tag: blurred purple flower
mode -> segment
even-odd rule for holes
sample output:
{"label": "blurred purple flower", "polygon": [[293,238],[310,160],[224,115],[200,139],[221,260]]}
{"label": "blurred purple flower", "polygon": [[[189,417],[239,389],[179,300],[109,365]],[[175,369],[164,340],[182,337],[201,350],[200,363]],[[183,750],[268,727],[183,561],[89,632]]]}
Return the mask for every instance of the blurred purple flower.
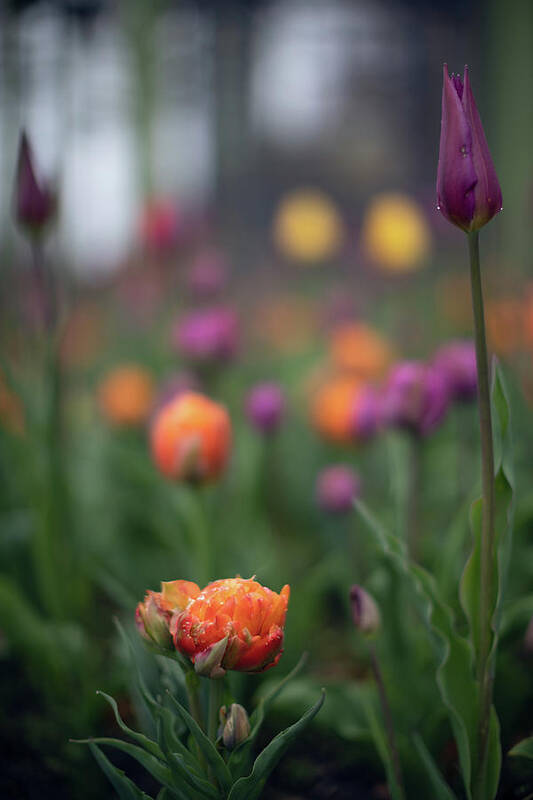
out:
{"label": "blurred purple flower", "polygon": [[382,423],[382,399],[380,394],[376,388],[370,385],[365,385],[357,395],[352,412],[351,429],[356,440],[365,441],[376,435]]}
{"label": "blurred purple flower", "polygon": [[47,184],[38,181],[36,176],[32,151],[26,134],[23,130],[20,137],[14,201],[17,222],[23,227],[28,229],[33,233],[40,233],[44,227],[54,217],[57,207],[57,200],[56,193]]}
{"label": "blurred purple flower", "polygon": [[212,307],[211,308],[194,311],[177,321],[172,333],[173,344],[188,359],[199,362],[210,362],[218,359],[225,360],[230,360],[236,352],[238,341],[238,322],[236,314],[230,307]]}
{"label": "blurred purple flower", "polygon": [[433,432],[443,420],[449,405],[449,393],[447,381],[442,372],[429,365],[414,360],[398,363],[391,371],[384,391],[383,402],[383,419],[387,424],[407,429],[421,435],[427,435]]}
{"label": "blurred purple flower", "polygon": [[450,394],[454,399],[464,401],[473,400],[477,395],[477,375],[475,345],[473,341],[454,341],[445,345],[438,350],[433,360],[433,366],[444,375],[447,381]]}
{"label": "blurred purple flower", "polygon": [[227,266],[222,256],[215,249],[211,249],[200,252],[196,257],[191,267],[188,278],[188,284],[191,294],[200,299],[205,299],[210,298],[216,295],[225,287],[227,280]]}
{"label": "blurred purple flower", "polygon": [[496,174],[470,84],[468,68],[465,67],[463,81],[458,74],[449,76],[446,63],[443,70],[442,118],[437,183],[437,201],[439,210],[451,222],[467,232],[478,230],[502,209],[501,189]]}
{"label": "blurred purple flower", "polygon": [[245,403],[247,417],[253,426],[262,433],[272,433],[278,428],[282,420],[285,408],[285,403],[283,391],[279,385],[275,383],[263,383],[255,386],[250,390]]}
{"label": "blurred purple flower", "polygon": [[352,509],[353,501],[360,496],[361,485],[359,477],[348,465],[334,465],[325,468],[318,474],[316,485],[316,497],[319,507],[331,513],[338,514],[346,513]]}

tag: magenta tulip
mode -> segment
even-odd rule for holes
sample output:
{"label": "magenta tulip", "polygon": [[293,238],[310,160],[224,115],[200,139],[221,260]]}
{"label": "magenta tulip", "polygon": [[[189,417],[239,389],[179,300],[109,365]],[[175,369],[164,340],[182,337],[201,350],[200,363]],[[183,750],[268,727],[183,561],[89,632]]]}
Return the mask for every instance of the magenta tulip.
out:
{"label": "magenta tulip", "polygon": [[438,208],[447,219],[467,232],[477,231],[502,209],[502,195],[470,84],[468,68],[465,67],[463,81],[458,74],[449,76],[446,64],[444,64],[441,132],[437,183],[437,196]]}

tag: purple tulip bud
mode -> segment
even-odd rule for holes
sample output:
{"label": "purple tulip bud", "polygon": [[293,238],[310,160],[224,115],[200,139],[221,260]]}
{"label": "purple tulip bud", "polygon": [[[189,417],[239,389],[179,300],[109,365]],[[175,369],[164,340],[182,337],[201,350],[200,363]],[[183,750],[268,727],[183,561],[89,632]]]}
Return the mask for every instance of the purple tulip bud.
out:
{"label": "purple tulip bud", "polygon": [[283,392],[280,386],[274,383],[263,383],[252,388],[246,399],[246,413],[249,420],[256,429],[265,434],[274,432],[279,426],[282,420],[285,404]]}
{"label": "purple tulip bud", "polygon": [[196,258],[193,263],[188,278],[188,284],[191,294],[200,299],[210,298],[218,294],[225,286],[227,279],[227,268],[223,258],[214,250],[207,250],[201,252]]}
{"label": "purple tulip bud", "polygon": [[473,400],[477,395],[477,372],[475,346],[473,341],[455,341],[441,347],[437,352],[433,361],[434,367],[444,375],[447,381],[451,396],[456,400],[465,401]]}
{"label": "purple tulip bud", "polygon": [[382,402],[380,394],[374,387],[367,385],[357,395],[352,412],[351,429],[356,440],[365,441],[375,436],[381,426],[382,418]]}
{"label": "purple tulip bud", "polygon": [[238,324],[236,315],[232,309],[223,307],[214,307],[207,309],[192,312],[178,321],[172,333],[173,343],[183,355],[193,361],[204,362],[212,362],[218,360],[230,360],[236,352],[238,335]]}
{"label": "purple tulip bud", "polygon": [[447,219],[467,232],[478,230],[502,209],[502,195],[470,84],[468,69],[465,65],[463,81],[458,75],[449,76],[446,63],[443,77],[442,114],[437,184],[437,207]]}
{"label": "purple tulip bud", "polygon": [[20,140],[15,187],[15,213],[17,221],[20,225],[33,233],[40,233],[55,214],[57,203],[55,194],[49,186],[37,180],[31,148],[26,133],[22,132]]}
{"label": "purple tulip bud", "polygon": [[358,585],[352,585],[350,592],[350,602],[352,613],[352,617],[355,627],[365,635],[370,636],[376,633],[379,629],[381,625],[381,618],[379,609],[373,597],[364,589]]}
{"label": "purple tulip bud", "polygon": [[359,497],[361,489],[361,484],[358,476],[349,466],[341,465],[335,465],[323,469],[318,476],[316,486],[316,494],[318,505],[325,511],[336,514],[342,514],[351,510],[355,499]]}
{"label": "purple tulip bud", "polygon": [[445,376],[438,370],[421,362],[407,361],[396,365],[391,371],[385,388],[383,400],[383,418],[390,425],[407,429],[421,435],[428,435],[436,429],[444,417],[449,406],[449,391]]}

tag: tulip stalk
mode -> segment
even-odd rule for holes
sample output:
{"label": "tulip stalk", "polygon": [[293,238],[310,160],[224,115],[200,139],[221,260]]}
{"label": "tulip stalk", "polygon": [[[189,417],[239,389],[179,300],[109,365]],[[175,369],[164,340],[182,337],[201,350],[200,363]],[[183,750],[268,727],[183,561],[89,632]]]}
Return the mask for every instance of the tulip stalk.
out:
{"label": "tulip stalk", "polygon": [[398,750],[396,742],[393,721],[382,672],[380,666],[376,648],[374,642],[369,642],[369,652],[372,672],[377,685],[380,703],[384,721],[387,739],[387,744],[397,786],[400,800],[404,800],[405,794]]}
{"label": "tulip stalk", "polygon": [[474,323],[477,369],[482,465],[482,524],[480,594],[479,598],[480,620],[480,637],[477,667],[477,676],[481,692],[481,709],[479,727],[479,779],[475,785],[479,797],[483,796],[483,776],[486,768],[488,736],[492,698],[492,678],[489,661],[491,632],[491,608],[494,536],[495,499],[494,486],[494,462],[490,394],[490,385],[479,252],[479,231],[468,232],[472,300]]}

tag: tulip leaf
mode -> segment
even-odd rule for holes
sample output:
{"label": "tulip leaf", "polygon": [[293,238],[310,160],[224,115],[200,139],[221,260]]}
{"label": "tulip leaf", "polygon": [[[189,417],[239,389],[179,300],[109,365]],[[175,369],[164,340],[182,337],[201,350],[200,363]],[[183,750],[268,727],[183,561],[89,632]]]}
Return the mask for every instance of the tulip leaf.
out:
{"label": "tulip leaf", "polygon": [[472,669],[472,655],[469,642],[455,632],[452,610],[441,600],[433,577],[424,569],[408,560],[404,543],[385,529],[360,500],[355,502],[355,506],[372,532],[385,557],[408,579],[419,601],[420,609],[431,631],[435,634],[432,639],[438,661],[436,680],[443,701],[448,711],[458,750],[462,773],[468,800],[471,800],[470,782],[477,745],[477,684],[474,679]]}
{"label": "tulip leaf", "polygon": [[140,747],[121,740],[108,737],[96,737],[84,740],[71,740],[78,743],[95,744],[99,744],[111,746],[128,754],[140,764],[158,781],[172,792],[177,790],[173,783],[172,774],[169,768],[163,764],[160,760],[148,753]]}
{"label": "tulip leaf", "polygon": [[171,699],[177,710],[178,714],[189,730],[217,780],[220,786],[225,792],[229,791],[232,781],[231,775],[227,766],[222,757],[215,746],[202,730],[198,724],[185,708],[168,692]]}
{"label": "tulip leaf", "polygon": [[257,707],[250,717],[250,721],[251,731],[249,736],[238,746],[232,752],[228,761],[228,766],[234,780],[242,776],[249,766],[251,755],[251,750],[263,724],[266,713],[268,709],[290,681],[300,673],[307,661],[308,657],[308,653],[303,653],[295,667],[274,686],[260,701]]}
{"label": "tulip leaf", "polygon": [[413,738],[413,742],[421,763],[424,768],[430,783],[432,792],[431,796],[433,800],[456,800],[456,796],[449,787],[445,781],[420,735],[414,733]]}
{"label": "tulip leaf", "polygon": [[523,758],[533,759],[533,737],[529,737],[521,741],[510,750],[508,754],[509,756],[518,757],[525,757]]}
{"label": "tulip leaf", "polygon": [[[171,752],[172,740],[168,740],[164,729],[161,736],[162,745],[166,760],[173,775],[176,785],[188,787],[188,792],[192,789],[191,800],[196,800],[197,797],[203,798],[207,797],[217,800],[220,796],[216,789],[206,779],[202,777],[194,766],[194,761],[191,755],[182,744],[183,749],[178,752]],[[191,761],[193,761],[193,767],[191,770]]]}
{"label": "tulip leaf", "polygon": [[90,749],[98,764],[112,785],[121,800],[151,800],[150,796],[141,791],[125,774],[123,771],[114,766],[104,754],[98,746],[93,743],[89,743]]}
{"label": "tulip leaf", "polygon": [[97,691],[97,694],[103,697],[112,708],[118,725],[127,735],[135,741],[148,752],[160,760],[164,760],[164,755],[159,745],[155,742],[143,734],[135,731],[128,727],[123,721],[120,715],[117,704],[114,698],[101,691]]}
{"label": "tulip leaf", "polygon": [[264,787],[268,777],[289,747],[306,728],[321,708],[325,698],[325,690],[322,689],[321,695],[317,702],[295,723],[277,735],[256,758],[251,774],[236,781],[228,795],[228,800],[256,800]]}

